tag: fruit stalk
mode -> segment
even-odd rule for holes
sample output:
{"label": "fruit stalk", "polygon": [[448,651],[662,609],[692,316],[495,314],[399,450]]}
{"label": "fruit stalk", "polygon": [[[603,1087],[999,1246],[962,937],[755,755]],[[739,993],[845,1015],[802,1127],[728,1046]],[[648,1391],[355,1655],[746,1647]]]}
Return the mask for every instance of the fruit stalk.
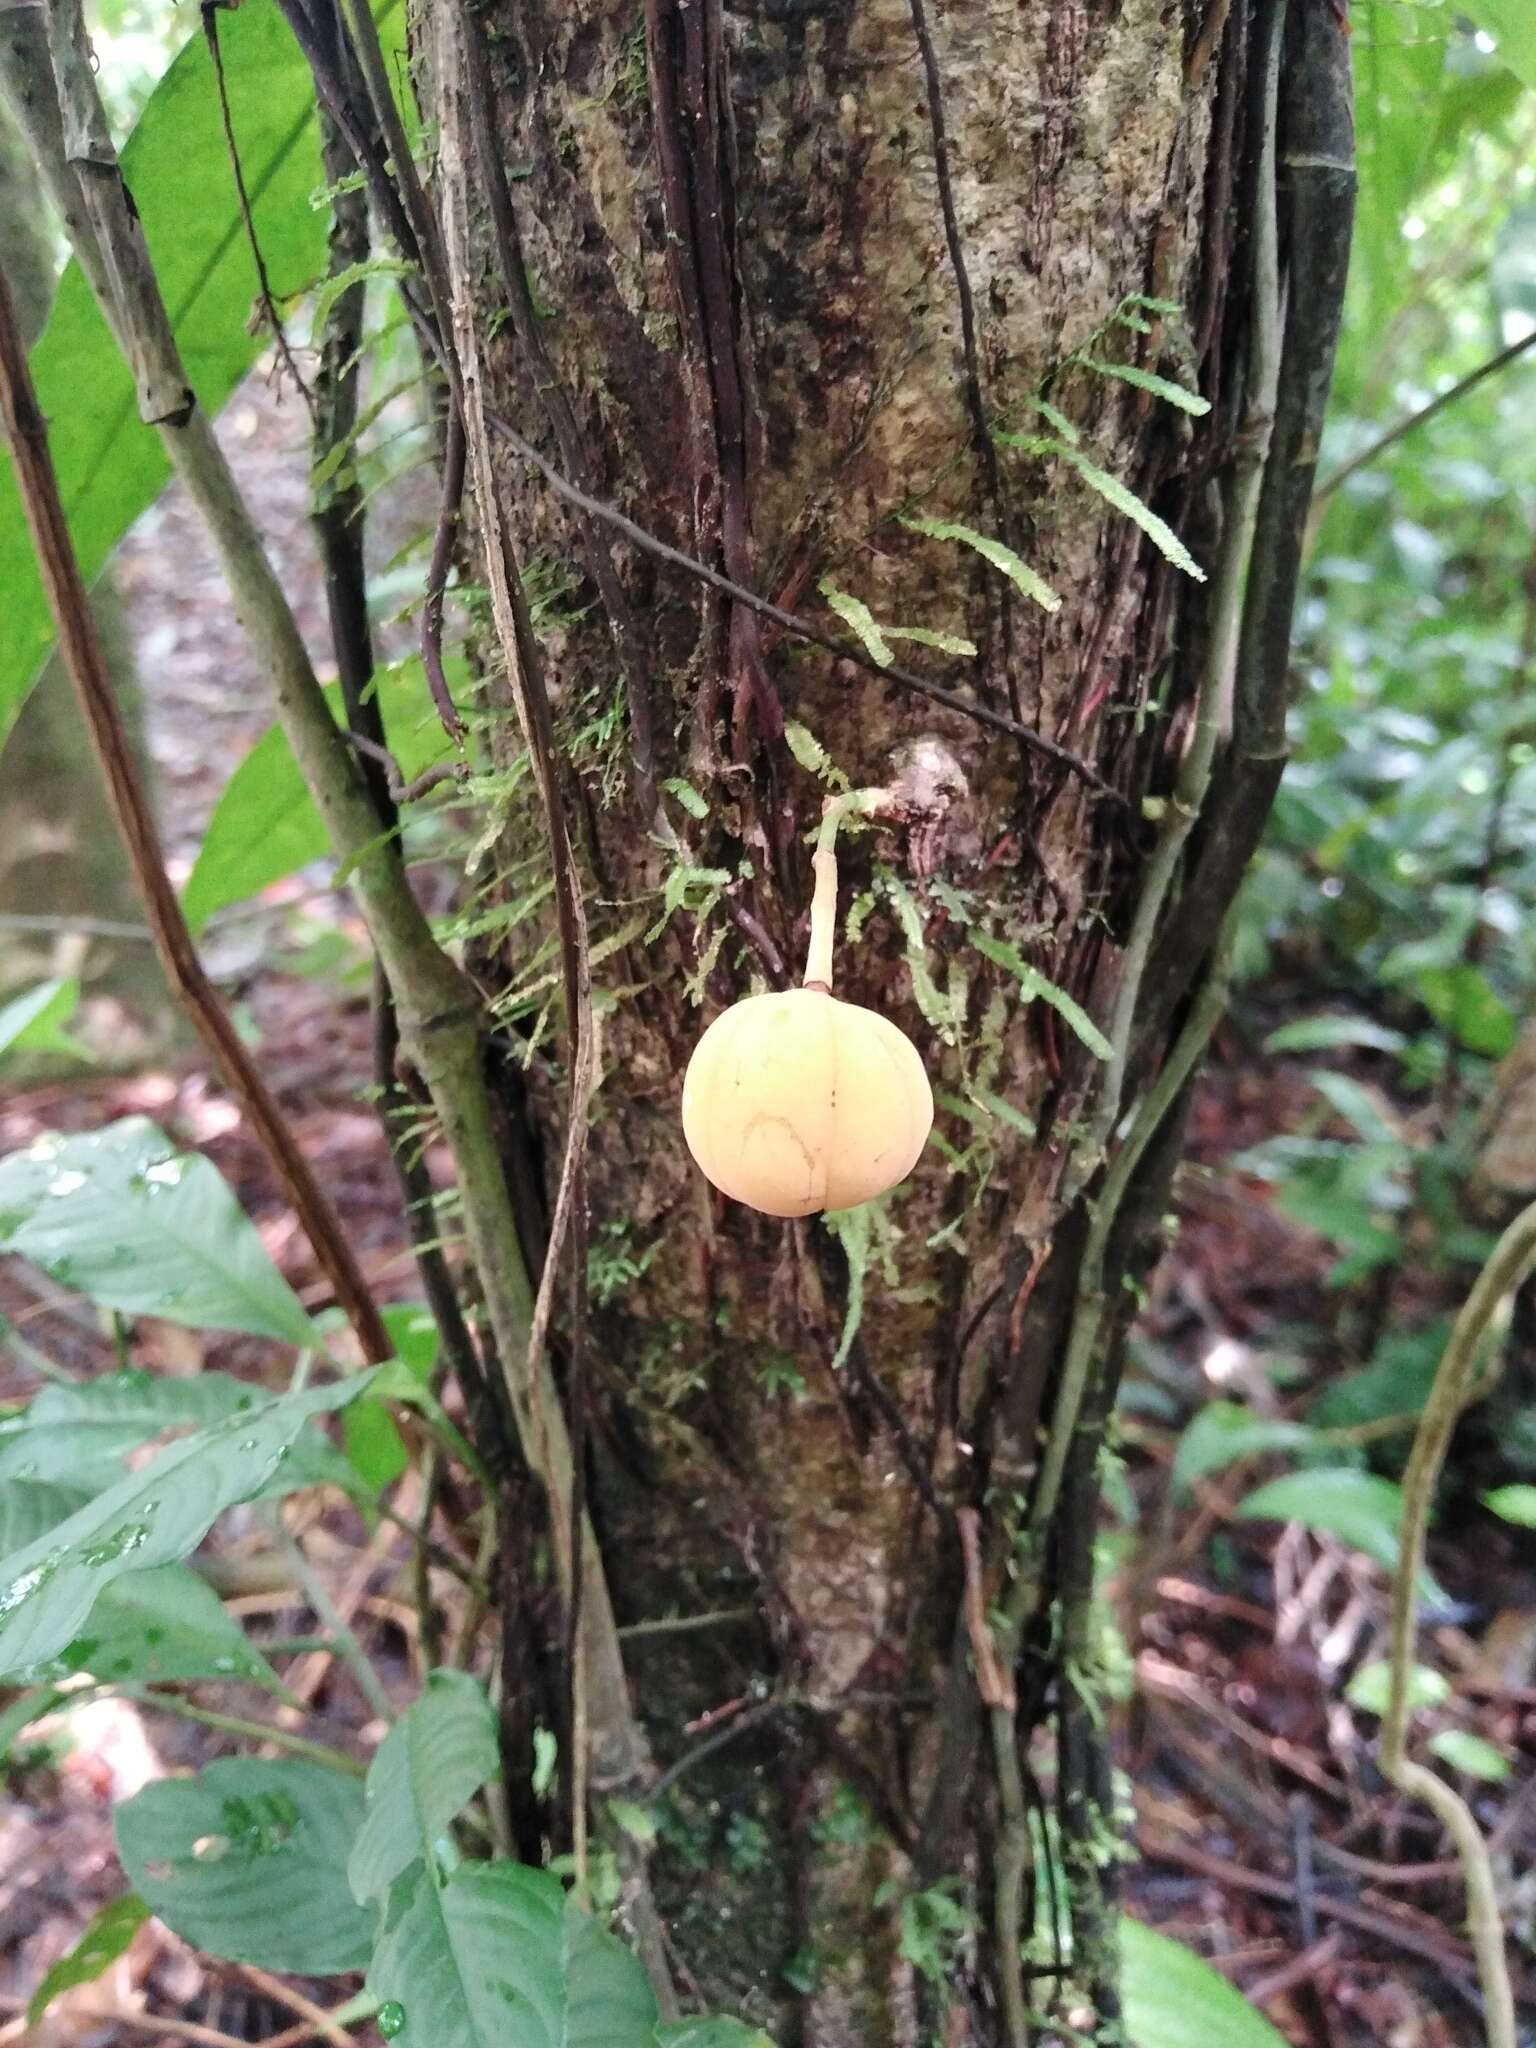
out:
{"label": "fruit stalk", "polygon": [[837,832],[844,818],[851,815],[868,816],[885,792],[868,789],[847,792],[826,801],[813,858],[814,887],[810,913],[810,932],[803,986],[831,993],[833,951],[837,921],[838,872],[835,847]]}

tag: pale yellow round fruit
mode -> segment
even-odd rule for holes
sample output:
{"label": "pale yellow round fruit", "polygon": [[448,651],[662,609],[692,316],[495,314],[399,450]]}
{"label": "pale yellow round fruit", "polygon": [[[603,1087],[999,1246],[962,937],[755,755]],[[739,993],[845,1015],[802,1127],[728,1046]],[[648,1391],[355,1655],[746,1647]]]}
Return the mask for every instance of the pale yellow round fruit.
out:
{"label": "pale yellow round fruit", "polygon": [[916,1048],[886,1017],[812,987],[748,997],[725,1011],[707,1028],[690,1061],[683,1085],[682,1116],[687,1146],[706,1177],[725,1194],[772,1216],[791,1217],[852,1208],[892,1188],[914,1168],[934,1119],[931,1088]]}

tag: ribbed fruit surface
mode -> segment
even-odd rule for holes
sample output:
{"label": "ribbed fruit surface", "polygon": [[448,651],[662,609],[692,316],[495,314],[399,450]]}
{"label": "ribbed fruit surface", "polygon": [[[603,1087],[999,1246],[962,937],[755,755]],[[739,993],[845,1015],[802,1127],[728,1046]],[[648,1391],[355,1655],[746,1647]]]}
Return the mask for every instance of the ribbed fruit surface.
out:
{"label": "ribbed fruit surface", "polygon": [[705,1031],[689,1063],[683,1086],[682,1113],[686,1142],[701,1171],[725,1194],[772,1216],[790,1217],[851,1208],[898,1184],[912,1170],[923,1148],[934,1117],[931,1089],[919,1055],[907,1036],[886,1017],[813,988],[749,997],[722,1013]]}

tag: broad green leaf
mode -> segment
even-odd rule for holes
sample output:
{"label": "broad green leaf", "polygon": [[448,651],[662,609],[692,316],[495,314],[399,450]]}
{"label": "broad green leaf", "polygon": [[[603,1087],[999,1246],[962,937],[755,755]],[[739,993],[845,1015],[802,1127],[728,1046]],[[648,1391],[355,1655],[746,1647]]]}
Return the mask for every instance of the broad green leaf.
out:
{"label": "broad green leaf", "polygon": [[1483,1504],[1491,1511],[1505,1521],[1519,1527],[1536,1529],[1536,1486],[1528,1484],[1510,1484],[1487,1492],[1482,1495]]}
{"label": "broad green leaf", "polygon": [[1227,1467],[1241,1458],[1272,1451],[1304,1450],[1317,1443],[1316,1433],[1305,1424],[1257,1415],[1239,1403],[1214,1400],[1198,1411],[1181,1436],[1172,1467],[1171,1482],[1177,1495],[1185,1495],[1196,1480]]}
{"label": "broad green leaf", "polygon": [[1093,358],[1079,357],[1085,367],[1101,376],[1122,381],[1152,394],[1193,416],[1202,416],[1210,411],[1209,401],[1199,394],[1158,375],[1132,365]]}
{"label": "broad green leaf", "polygon": [[1536,90],[1536,22],[1526,0],[1465,0],[1460,9],[1494,40],[1500,60],[1528,87]]}
{"label": "broad green leaf", "polygon": [[500,1774],[497,1722],[481,1684],[462,1672],[443,1670],[430,1673],[420,1697],[386,1736],[369,1767],[366,1788],[366,1814],[349,1859],[348,1878],[358,1904],[385,1897],[392,1883],[418,1860],[431,1864],[450,1826],[476,1792]]}
{"label": "broad green leaf", "polygon": [[[0,1480],[66,1481],[78,1490],[73,1503],[121,1478],[125,1456],[173,1428],[205,1425],[252,1409],[267,1397],[264,1391],[221,1373],[206,1371],[190,1377],[171,1377],[129,1369],[84,1382],[45,1387],[21,1414],[0,1425]],[[332,1484],[357,1493],[359,1477],[317,1428],[308,1424],[260,1497],[273,1499],[311,1485]],[[0,1512],[11,1489],[0,1492]]]}
{"label": "broad green leaf", "polygon": [[91,1609],[81,1633],[62,1649],[55,1663],[68,1674],[86,1672],[102,1684],[241,1679],[281,1691],[281,1680],[206,1582],[184,1564],[171,1564],[126,1574],[104,1592]]}
{"label": "broad green leaf", "polygon": [[[123,170],[141,217],[191,381],[205,410],[216,412],[270,342],[249,316],[258,281],[239,217],[207,46],[197,25],[165,73],[122,151]],[[132,522],[152,503],[169,475],[157,434],[138,420],[132,381],[76,264],[69,264],[31,363],[70,526],[86,579],[95,579]],[[325,266],[325,220],[309,203],[320,166],[313,81],[278,8],[261,4],[221,13],[220,30],[233,122],[250,195],[253,221],[278,296],[302,290]],[[7,733],[52,643],[52,627],[7,457],[0,453],[0,590],[5,593],[5,631],[0,636],[0,739]]]}
{"label": "broad green leaf", "polygon": [[[82,1632],[57,1655],[55,1675],[89,1672],[100,1681],[154,1682],[239,1676],[280,1690],[278,1675],[252,1645],[205,1581],[181,1564],[130,1573],[103,1592],[91,1610]],[[47,1536],[85,1505],[89,1496],[75,1487],[28,1480],[13,1480],[0,1485],[0,1572],[9,1556]]]}
{"label": "broad green leaf", "polygon": [[1122,2000],[1127,2048],[1287,2048],[1283,2037],[1223,1976],[1188,1948],[1126,1916],[1121,1921]]}
{"label": "broad green leaf", "polygon": [[[213,914],[322,859],[331,851],[328,834],[280,726],[274,724],[257,740],[230,777],[211,816],[196,861],[182,893],[182,909],[194,934],[200,932]],[[378,672],[376,685],[387,741],[403,776],[410,781],[449,750],[450,745],[436,713],[420,660],[414,657]],[[341,721],[343,708],[339,688],[330,685],[325,693],[332,716]],[[462,662],[450,655],[444,660],[451,682],[461,674]]]}
{"label": "broad green leaf", "polygon": [[1509,1007],[1501,1000],[1480,968],[1464,962],[1448,967],[1426,966],[1413,975],[1413,985],[1437,1022],[1468,1050],[1486,1057],[1501,1058],[1511,1050],[1517,1035],[1517,1022]]}
{"label": "broad green leaf", "polygon": [[[1349,1703],[1362,1711],[1379,1716],[1386,1712],[1390,1691],[1390,1668],[1386,1660],[1373,1660],[1360,1668],[1346,1686],[1345,1696]],[[1438,1707],[1451,1697],[1450,1685],[1443,1675],[1429,1667],[1416,1664],[1409,1668],[1407,1691],[1408,1703],[1411,1709]]]}
{"label": "broad green leaf", "polygon": [[150,1314],[192,1327],[240,1330],[307,1349],[317,1341],[309,1317],[266,1253],[255,1229],[212,1163],[198,1155],[182,1153],[152,1123],[135,1116],[90,1134],[67,1137],[48,1134],[0,1162],[0,1248],[33,1261],[57,1281],[106,1306],[132,1314]]}
{"label": "broad green leaf", "polygon": [[17,1051],[67,1056],[79,1060],[90,1060],[90,1053],[64,1029],[78,1005],[80,990],[79,980],[61,979],[40,983],[0,1007],[0,1057]]}
{"label": "broad green leaf", "polygon": [[109,1902],[92,1918],[73,1947],[47,1970],[27,2006],[26,2019],[30,2026],[38,2026],[52,2001],[69,1989],[92,1982],[127,1952],[138,1930],[151,1915],[151,1907],[132,1891]]}
{"label": "broad green leaf", "polygon": [[61,1652],[80,1635],[102,1591],[126,1575],[180,1560],[192,1552],[224,1509],[258,1494],[282,1465],[309,1418],[342,1407],[368,1386],[369,1373],[339,1383],[266,1399],[251,1409],[180,1439],[5,1561],[5,1583],[0,1588],[0,1671],[28,1671]]}
{"label": "broad green leaf", "polygon": [[0,1763],[9,1762],[26,1729],[50,1715],[66,1701],[68,1695],[51,1685],[24,1690],[0,1712]]}
{"label": "broad green leaf", "polygon": [[1004,543],[957,522],[903,517],[900,523],[909,529],[935,539],[953,541],[970,548],[1011,580],[1024,595],[1052,614],[1061,608],[1061,598],[1015,551]]}
{"label": "broad green leaf", "polygon": [[[350,1405],[343,1413],[342,1430],[346,1457],[367,1488],[377,1496],[405,1472],[409,1454],[384,1400],[368,1396]],[[428,1386],[439,1347],[439,1331],[425,1305],[391,1304],[381,1312],[398,1360],[420,1388]]]}
{"label": "broad green leaf", "polygon": [[1403,1502],[1399,1486],[1377,1475],[1352,1468],[1322,1468],[1286,1475],[1267,1483],[1245,1497],[1236,1510],[1239,1519],[1293,1522],[1332,1537],[1390,1570],[1396,1566]]}
{"label": "broad green leaf", "polygon": [[838,588],[829,578],[823,577],[818,584],[818,588],[831,607],[851,628],[875,662],[888,667],[893,662],[894,654],[869,608],[862,600]]}
{"label": "broad green leaf", "polygon": [[[93,1380],[44,1387],[22,1413],[0,1428],[0,1480],[53,1481],[90,1491],[121,1478],[124,1455],[172,1428],[207,1425],[256,1407],[266,1396],[222,1373],[207,1372],[187,1377],[157,1375],[131,1367]],[[0,1530],[8,1527],[3,1504],[16,1497],[18,1489],[8,1485],[0,1495]],[[0,1540],[0,1557],[11,1546]]]}
{"label": "broad green leaf", "polygon": [[404,2048],[579,2048],[653,2048],[657,2015],[654,1998],[639,1960],[589,1916],[567,1901],[559,1881],[546,1872],[502,1861],[461,1865],[441,1887],[424,1869],[418,1873],[399,1912],[384,1934],[369,1970],[369,1990],[381,2003],[397,2007],[398,2024],[392,2036]]}
{"label": "broad green leaf", "polygon": [[1453,1770],[1488,1783],[1504,1782],[1511,1774],[1510,1760],[1489,1741],[1469,1731],[1448,1728],[1437,1731],[1430,1737],[1427,1746],[1430,1752]]}
{"label": "broad green leaf", "polygon": [[1263,1043],[1265,1052],[1305,1052],[1331,1050],[1347,1046],[1394,1053],[1402,1051],[1408,1042],[1405,1034],[1380,1025],[1368,1018],[1337,1014],[1323,1014],[1314,1017],[1298,1019],[1271,1032]]}
{"label": "broad green leaf", "polygon": [[1031,966],[1011,943],[997,939],[977,927],[971,931],[971,941],[984,955],[1017,977],[1026,1000],[1042,999],[1059,1013],[1083,1043],[1100,1059],[1110,1059],[1113,1049],[1108,1040],[1075,1000]]}
{"label": "broad green leaf", "polygon": [[362,1817],[363,1791],[357,1779],[307,1761],[227,1759],[210,1764],[194,1776],[156,1781],[118,1808],[114,1822],[123,1869],[153,1912],[186,1941],[214,1956],[299,1975],[323,1976],[365,1968],[372,1944],[375,1915],[354,1904],[345,1882],[346,1859]]}

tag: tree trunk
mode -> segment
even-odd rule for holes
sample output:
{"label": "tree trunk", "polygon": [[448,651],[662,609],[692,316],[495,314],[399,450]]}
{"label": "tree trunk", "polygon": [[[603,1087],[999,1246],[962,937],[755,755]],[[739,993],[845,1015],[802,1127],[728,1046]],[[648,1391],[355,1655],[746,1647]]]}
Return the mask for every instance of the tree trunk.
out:
{"label": "tree trunk", "polygon": [[[1093,1583],[1097,1467],[1125,1321],[1177,1142],[1179,1088],[1096,1252],[1093,1208],[1117,1119],[1091,1039],[1112,1022],[1133,923],[1190,746],[1224,530],[1269,429],[1251,375],[1270,0],[1171,9],[1148,0],[842,0],[732,7],[700,0],[496,0],[477,19],[534,317],[505,302],[481,163],[470,201],[485,244],[483,310],[492,404],[560,473],[686,555],[850,644],[834,657],[579,511],[510,453],[504,492],[549,661],[602,987],[600,1069],[588,1157],[591,1497],[622,1622],[722,1613],[715,1625],[632,1639],[631,1684],[663,1764],[697,1753],[666,1798],[655,1878],[679,1957],[708,2000],[806,2046],[1022,2039],[1008,1989],[1023,1942],[1035,2008],[1114,2020],[1114,1797],[1099,1715],[1106,1641]],[[1118,1050],[1133,1107],[1180,1029],[1280,772],[1286,632],[1348,234],[1347,63],[1328,0],[1292,0],[1280,88],[1280,258],[1289,275],[1278,413],[1215,768]],[[900,789],[899,819],[845,840],[837,993],[896,1018],[921,1048],[940,1099],[935,1139],[903,1188],[855,1217],[780,1224],[715,1195],[687,1157],[678,1116],[682,1070],[706,1021],[753,988],[800,978],[812,832],[836,776]],[[547,1160],[558,1160],[563,1091],[549,1069],[537,915],[480,966],[499,980]],[[1058,1417],[1063,1483],[1044,1553],[1018,1551],[1074,1323],[1107,1298],[1079,1428]],[[952,709],[876,672],[822,584],[951,647],[898,640],[890,654],[964,700]],[[1016,1670],[986,1676],[987,1613],[1031,1572],[1040,1596],[1019,1601]],[[428,112],[474,83],[438,53],[445,0],[422,38]],[[1036,1901],[1063,1880],[1077,1960],[1035,1945]],[[1158,550],[1130,491],[1212,576],[1201,585]],[[954,527],[1015,550],[1047,590],[1002,572]],[[532,803],[501,834],[507,865],[541,845]],[[493,676],[491,740],[508,763],[521,744]],[[971,704],[1054,744],[1054,752],[969,714]],[[966,1530],[978,1532],[967,1621]]]}

